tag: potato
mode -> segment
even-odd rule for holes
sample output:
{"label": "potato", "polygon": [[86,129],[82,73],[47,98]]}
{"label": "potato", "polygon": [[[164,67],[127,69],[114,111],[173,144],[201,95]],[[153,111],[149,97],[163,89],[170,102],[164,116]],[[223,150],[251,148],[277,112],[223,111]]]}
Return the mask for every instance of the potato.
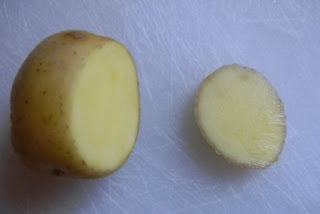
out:
{"label": "potato", "polygon": [[217,153],[222,155],[225,159],[234,164],[246,168],[264,168],[275,162],[278,158],[282,150],[284,144],[286,133],[285,117],[283,104],[275,90],[262,75],[252,69],[237,65],[229,65],[221,68],[207,77],[202,83],[198,91],[195,111],[197,122],[203,135],[209,144],[215,149]]}
{"label": "potato", "polygon": [[57,175],[68,175],[76,177],[91,178],[109,175],[124,164],[132,151],[136,141],[139,126],[140,110],[140,104],[138,80],[134,62],[128,50],[118,42],[109,38],[95,35],[84,31],[67,31],[50,36],[40,43],[29,55],[21,67],[16,77],[12,88],[11,101],[12,144],[16,152],[27,165],[34,168],[51,172]]}

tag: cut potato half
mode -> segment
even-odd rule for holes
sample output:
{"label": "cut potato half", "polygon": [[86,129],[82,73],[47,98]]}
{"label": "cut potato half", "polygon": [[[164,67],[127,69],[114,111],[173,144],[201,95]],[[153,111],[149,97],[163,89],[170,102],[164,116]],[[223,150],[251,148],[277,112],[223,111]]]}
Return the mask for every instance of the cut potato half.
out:
{"label": "cut potato half", "polygon": [[284,108],[282,102],[274,89],[262,75],[252,69],[237,65],[229,65],[221,68],[207,77],[202,83],[199,89],[195,109],[196,118],[201,131],[208,143],[221,155],[230,162],[239,166],[247,168],[264,168],[270,165],[276,161],[280,154],[285,140],[286,130]]}
{"label": "cut potato half", "polygon": [[68,175],[76,177],[93,178],[108,175],[121,167],[128,158],[132,151],[136,141],[139,126],[140,108],[139,87],[137,73],[133,59],[127,49],[115,40],[82,31],[66,31],[51,36],[42,41],[29,55],[21,67],[17,75],[12,88],[11,99],[12,143],[16,152],[28,166],[58,175]]}

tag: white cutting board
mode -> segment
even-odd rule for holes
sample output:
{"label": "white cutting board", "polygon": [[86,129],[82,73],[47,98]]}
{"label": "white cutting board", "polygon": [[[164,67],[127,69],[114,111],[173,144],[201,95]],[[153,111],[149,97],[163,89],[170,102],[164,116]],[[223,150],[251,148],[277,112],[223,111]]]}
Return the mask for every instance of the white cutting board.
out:
{"label": "white cutting board", "polygon": [[[0,0],[0,210],[0,214],[41,213],[56,214],[154,213],[245,213],[267,214],[272,213],[320,213],[320,16],[320,4],[319,0],[301,1],[245,1],[157,0],[151,1],[97,0],[83,1],[48,0]],[[125,44],[133,55],[139,72],[142,110],[140,132],[134,152],[124,167],[110,177],[97,180],[83,180],[57,179],[33,173],[23,167],[14,155],[10,144],[9,99],[12,82],[21,64],[32,48],[46,36],[67,29],[81,29],[112,37]],[[269,79],[284,101],[287,118],[287,140],[279,162],[264,171],[244,170],[231,166],[213,152],[201,136],[195,122],[193,112],[194,96],[200,83],[209,73],[223,65],[233,63],[239,63],[256,69]]]}

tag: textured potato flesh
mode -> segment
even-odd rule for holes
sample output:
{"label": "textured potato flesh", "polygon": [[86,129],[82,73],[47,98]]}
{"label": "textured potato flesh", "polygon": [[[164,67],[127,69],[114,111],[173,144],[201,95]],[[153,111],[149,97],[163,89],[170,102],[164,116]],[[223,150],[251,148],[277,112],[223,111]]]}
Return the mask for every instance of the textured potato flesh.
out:
{"label": "textured potato flesh", "polygon": [[112,170],[117,168],[126,160],[134,145],[138,129],[139,111],[139,104],[138,83],[133,60],[125,48],[114,42],[112,42],[98,50],[90,56],[84,68],[80,71],[79,78],[74,87],[72,115],[71,120],[73,137],[78,151],[87,165],[96,170],[104,171],[107,169]]}
{"label": "textured potato flesh", "polygon": [[263,77],[254,71],[238,66],[228,66],[210,76],[202,86],[199,96],[198,113],[201,126],[210,143],[221,153],[232,161],[240,164],[264,167],[276,159],[280,152],[282,147],[285,135],[284,114],[282,105],[275,91]]}

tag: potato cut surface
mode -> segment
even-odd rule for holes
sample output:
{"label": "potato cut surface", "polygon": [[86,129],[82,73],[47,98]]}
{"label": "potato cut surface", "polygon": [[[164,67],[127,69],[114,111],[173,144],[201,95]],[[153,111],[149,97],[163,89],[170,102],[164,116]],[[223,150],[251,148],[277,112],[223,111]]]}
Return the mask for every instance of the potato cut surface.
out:
{"label": "potato cut surface", "polygon": [[124,163],[130,154],[134,146],[138,130],[139,118],[139,97],[138,82],[134,63],[129,53],[124,47],[117,43],[112,41],[108,43],[91,55],[81,71],[74,85],[72,103],[71,128],[72,134],[75,141],[75,145],[86,164],[95,170],[102,171],[107,169],[112,171]]}
{"label": "potato cut surface", "polygon": [[209,144],[215,148],[217,152],[222,155],[229,161],[239,166],[251,168],[264,168],[276,161],[282,149],[286,132],[284,110],[282,103],[276,92],[263,76],[251,69],[238,65],[229,65],[219,69],[204,80],[198,92],[197,102],[195,111],[199,127]]}

